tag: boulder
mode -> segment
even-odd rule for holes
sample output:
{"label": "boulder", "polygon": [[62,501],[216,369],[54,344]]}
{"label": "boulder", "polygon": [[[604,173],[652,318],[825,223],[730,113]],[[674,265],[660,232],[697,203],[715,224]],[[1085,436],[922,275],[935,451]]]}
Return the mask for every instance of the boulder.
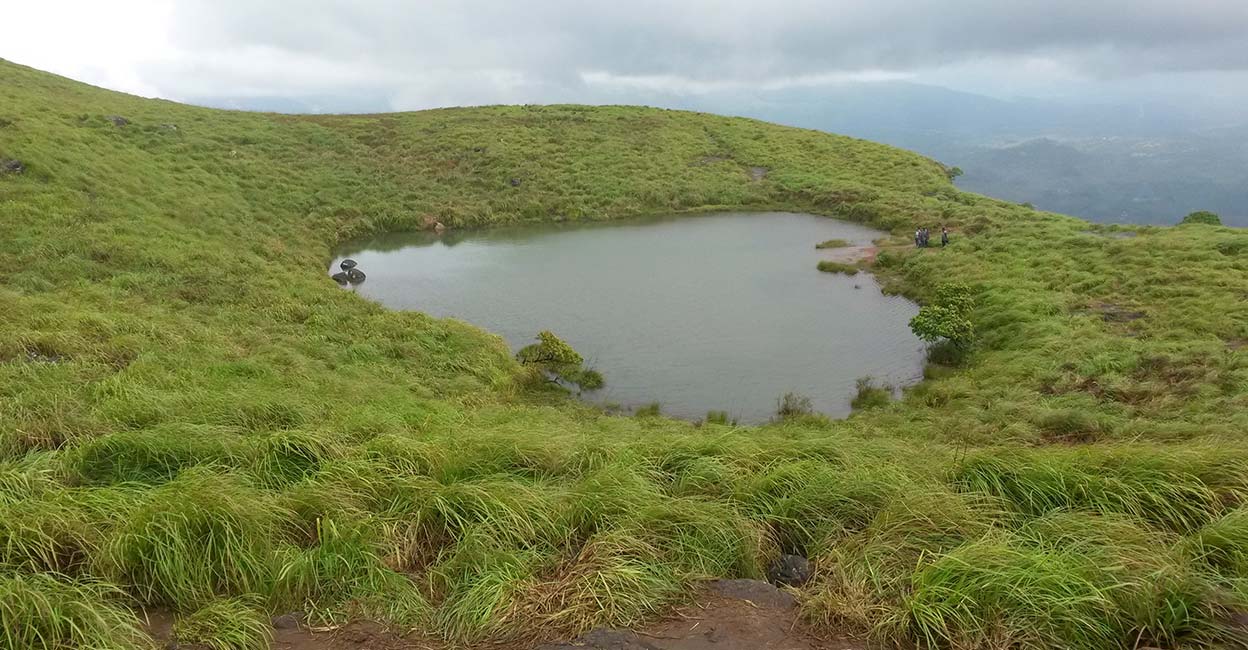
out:
{"label": "boulder", "polygon": [[164,130],[171,131],[177,131],[178,129],[177,124],[167,123],[163,123],[158,127]]}
{"label": "boulder", "polygon": [[349,280],[347,272],[339,272],[332,275],[331,274],[331,278],[338,283],[343,285],[347,284]]}
{"label": "boulder", "polygon": [[359,268],[351,268],[345,272],[347,281],[353,284],[357,284],[364,281],[366,277],[364,273]]}
{"label": "boulder", "polygon": [[517,178],[512,178],[508,181],[511,187],[519,187],[522,183],[521,179]]}
{"label": "boulder", "polygon": [[348,258],[343,260],[340,264],[340,268],[345,271],[349,270],[357,266],[357,262],[352,259]]}
{"label": "boulder", "polygon": [[131,123],[128,119],[118,115],[111,115],[105,118],[107,121],[111,122],[114,126],[119,127],[123,127]]}
{"label": "boulder", "polygon": [[19,174],[23,172],[25,168],[21,161],[14,159],[4,159],[0,161],[0,173],[8,173]]}
{"label": "boulder", "polygon": [[813,574],[813,564],[807,559],[797,555],[783,554],[772,563],[767,572],[768,581],[776,585],[793,586],[799,586],[809,580]]}
{"label": "boulder", "polygon": [[436,222],[433,228],[436,233],[443,233],[446,229],[445,225],[440,222]]}

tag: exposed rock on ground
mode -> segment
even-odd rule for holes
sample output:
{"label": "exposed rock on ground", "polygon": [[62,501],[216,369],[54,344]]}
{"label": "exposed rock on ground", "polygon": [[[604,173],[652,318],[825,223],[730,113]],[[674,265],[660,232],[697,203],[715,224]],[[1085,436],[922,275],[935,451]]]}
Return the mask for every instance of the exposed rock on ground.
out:
{"label": "exposed rock on ground", "polygon": [[768,581],[776,585],[793,586],[798,586],[805,583],[813,574],[813,564],[807,559],[798,555],[786,554],[776,559],[767,570]]}

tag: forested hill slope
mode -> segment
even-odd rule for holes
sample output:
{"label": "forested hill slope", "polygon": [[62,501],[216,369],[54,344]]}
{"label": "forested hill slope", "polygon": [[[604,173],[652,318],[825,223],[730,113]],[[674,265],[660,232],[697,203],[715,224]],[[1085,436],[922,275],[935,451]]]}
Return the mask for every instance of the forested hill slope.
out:
{"label": "forested hill slope", "polygon": [[[782,551],[812,557],[818,574],[799,591],[809,621],[894,641],[940,647],[1178,647],[1235,641],[1234,614],[1248,607],[1248,232],[1203,225],[1121,231],[959,192],[933,160],[869,142],[736,118],[629,107],[494,107],[369,116],[291,116],[220,111],[130,97],[0,61],[0,563],[0,626],[6,646],[126,648],[148,643],[138,611],[171,612],[183,641],[261,647],[271,615],[299,610],[315,625],[360,617],[451,644],[571,634],[597,624],[629,625],[684,599],[701,577],[756,577]],[[323,269],[334,243],[365,233],[443,224],[452,229],[528,220],[589,219],[738,207],[802,210],[865,222],[896,233],[873,269],[889,287],[923,301],[943,282],[965,282],[974,300],[975,341],[965,355],[936,354],[923,382],[897,400],[838,421],[802,415],[757,428],[606,415],[532,381],[498,338],[459,322],[387,311],[331,284]],[[942,223],[956,233],[947,250],[904,246],[913,227]]]}

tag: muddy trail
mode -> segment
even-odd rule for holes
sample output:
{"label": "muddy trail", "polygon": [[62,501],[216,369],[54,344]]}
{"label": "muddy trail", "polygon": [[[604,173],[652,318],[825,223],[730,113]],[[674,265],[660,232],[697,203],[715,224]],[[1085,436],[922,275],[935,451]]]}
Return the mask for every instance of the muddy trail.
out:
{"label": "muddy trail", "polygon": [[[816,636],[799,620],[797,604],[791,595],[765,582],[750,580],[721,580],[708,583],[693,603],[676,609],[663,619],[635,629],[595,629],[576,639],[534,644],[482,644],[474,647],[496,650],[867,650],[864,642],[847,637]],[[399,635],[375,624],[360,621],[333,629],[309,629],[286,617],[276,618],[271,647],[275,650],[443,650],[444,644],[424,637]],[[154,619],[149,631],[167,650],[199,650],[198,646],[179,644],[171,638],[169,621]]]}

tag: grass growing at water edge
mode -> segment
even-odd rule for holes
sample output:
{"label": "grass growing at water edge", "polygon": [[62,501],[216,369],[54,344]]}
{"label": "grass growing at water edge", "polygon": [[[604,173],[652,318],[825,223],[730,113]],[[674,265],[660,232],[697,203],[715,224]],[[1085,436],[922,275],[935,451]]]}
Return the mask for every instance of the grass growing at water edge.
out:
{"label": "grass growing at water edge", "polygon": [[817,267],[820,272],[837,273],[848,275],[856,275],[861,269],[855,264],[851,264],[827,260],[823,260],[818,263]]}

